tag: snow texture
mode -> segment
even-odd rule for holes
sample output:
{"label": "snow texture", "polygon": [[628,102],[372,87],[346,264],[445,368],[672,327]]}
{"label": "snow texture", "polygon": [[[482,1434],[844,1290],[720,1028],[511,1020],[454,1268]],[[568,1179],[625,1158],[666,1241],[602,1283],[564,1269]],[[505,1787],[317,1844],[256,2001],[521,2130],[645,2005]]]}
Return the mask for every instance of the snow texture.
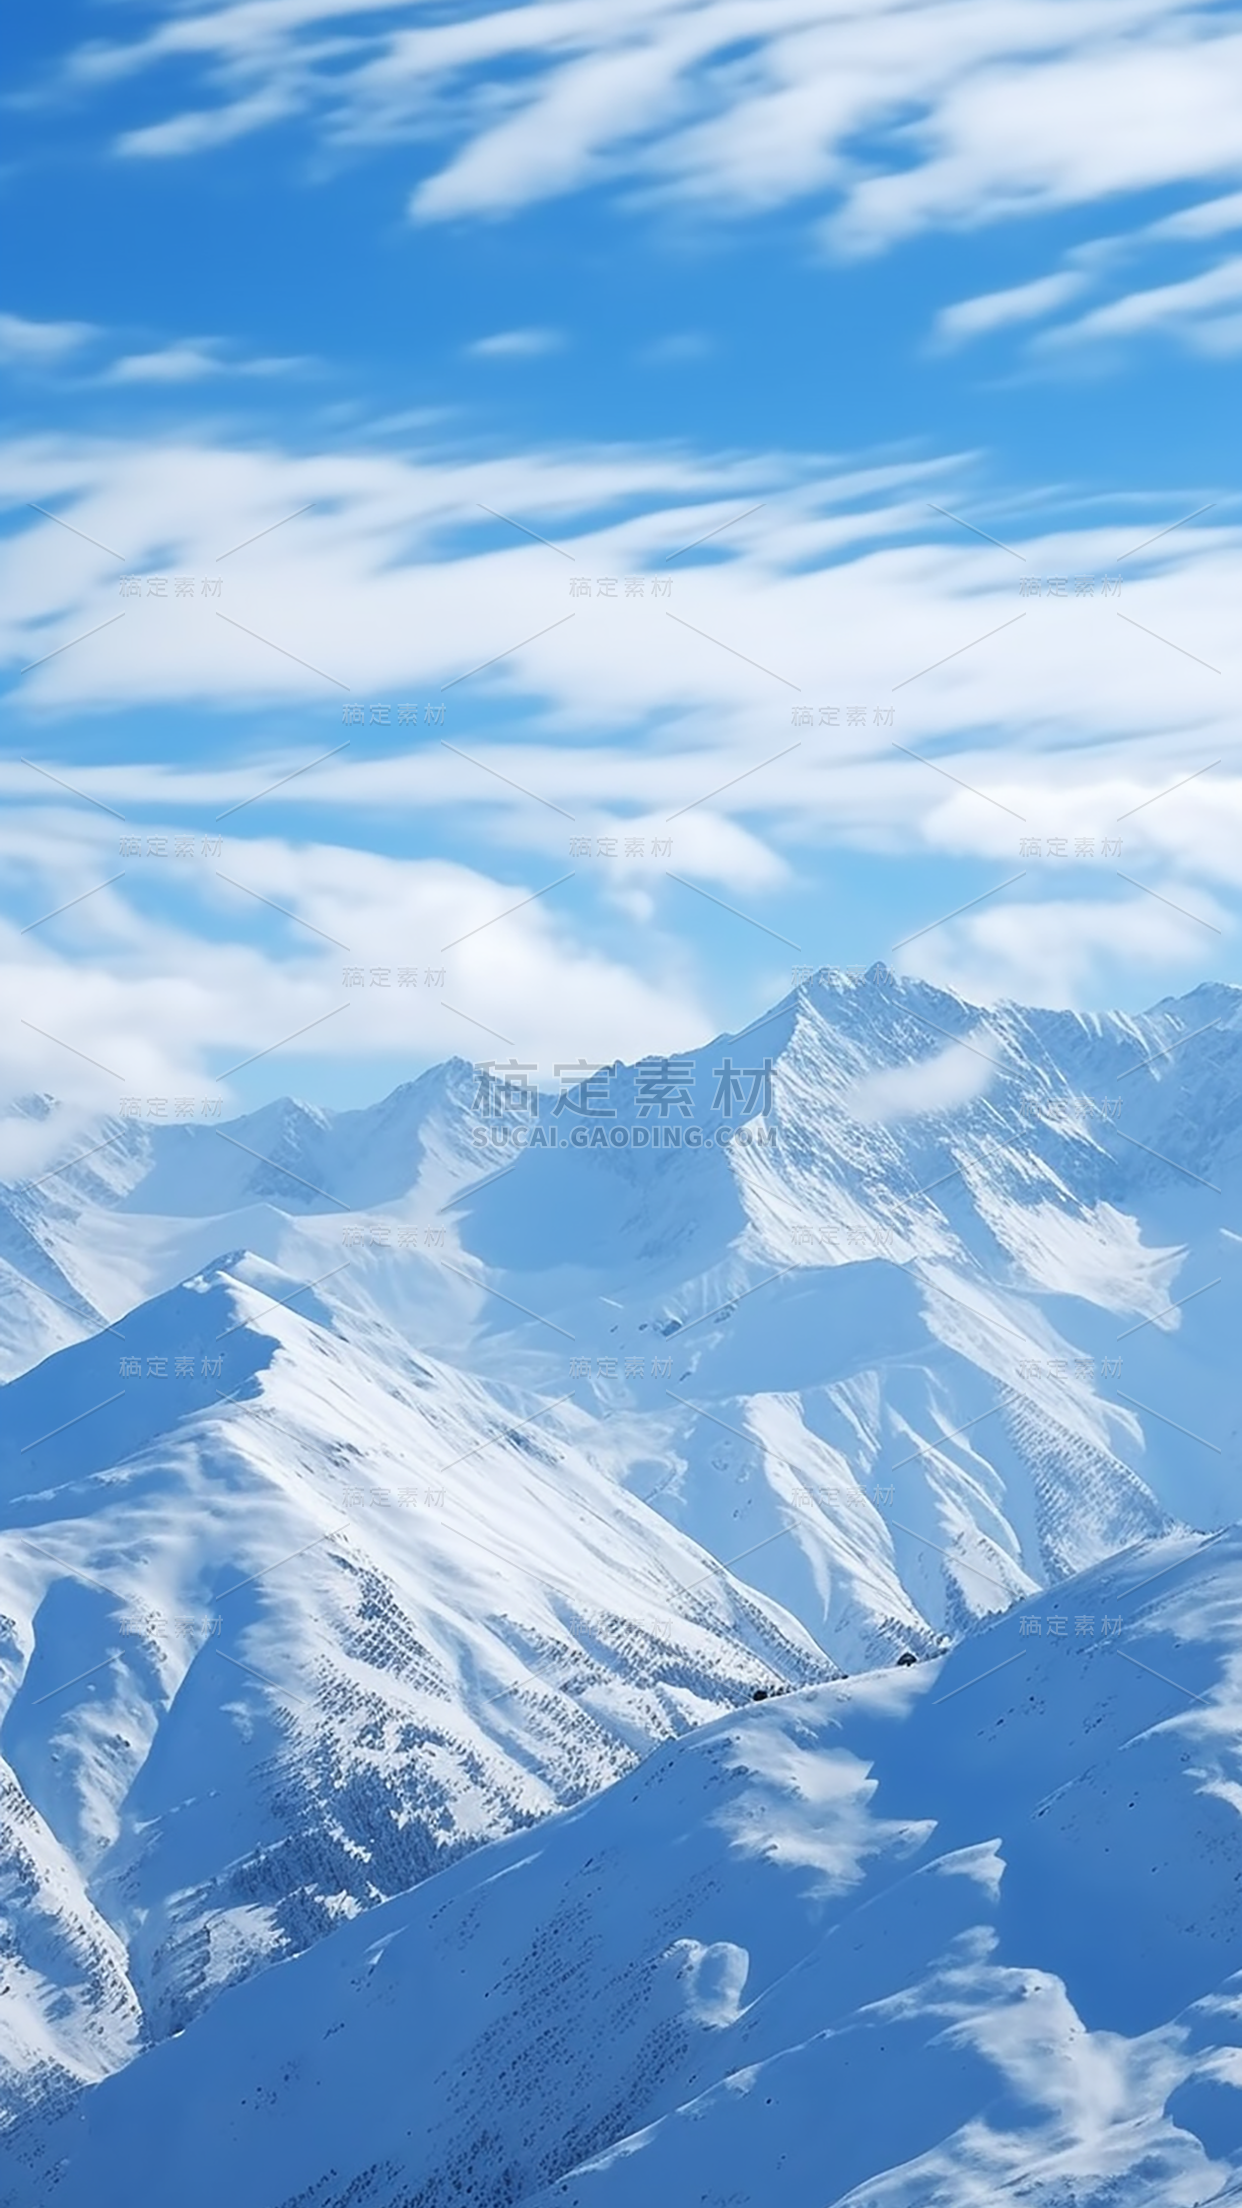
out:
{"label": "snow texture", "polygon": [[[879,968],[860,981],[826,970],[745,1032],[685,1053],[694,1106],[654,1105],[640,1069],[612,1068],[607,1116],[487,1094],[463,1060],[432,1070],[369,1110],[334,1114],[286,1100],[223,1126],[69,1119],[46,1097],[18,1106],[46,1158],[0,1205],[0,2122],[13,2202],[235,2198],[235,2208],[660,2200],[1072,2205],[1234,2198],[1237,1926],[1237,1485],[1242,991],[1214,985],[1136,1017],[977,1007]],[[1097,1627],[1034,1640],[1019,1619],[1082,1609]],[[1132,1613],[1115,1589],[1174,1564]],[[1125,1626],[1104,1645],[1106,1594]]]}

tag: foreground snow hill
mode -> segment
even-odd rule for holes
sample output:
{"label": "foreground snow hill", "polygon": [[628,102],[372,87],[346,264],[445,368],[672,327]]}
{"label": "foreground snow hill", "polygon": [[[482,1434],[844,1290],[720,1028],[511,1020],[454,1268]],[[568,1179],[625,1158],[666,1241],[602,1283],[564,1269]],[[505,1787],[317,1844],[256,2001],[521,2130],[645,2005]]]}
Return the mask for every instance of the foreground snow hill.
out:
{"label": "foreground snow hill", "polygon": [[463,2208],[638,2208],[696,2202],[740,2208],[1177,2208],[1242,2199],[1242,1530],[1148,1543],[974,1632],[947,1658],[768,1699],[662,1747],[593,1801],[491,1846],[227,1994],[181,2034],[83,2095],[74,2111],[0,2148],[0,2193],[17,2208],[157,2208]]}
{"label": "foreground snow hill", "polygon": [[127,1314],[122,1327],[57,1354],[3,1391],[0,1472],[0,1892],[7,1904],[0,2034],[0,2106],[9,2114],[124,2062],[142,2041],[177,2029],[221,1988],[422,1878],[442,1861],[599,1788],[660,1741],[746,1699],[754,1687],[827,1678],[837,1668],[804,1630],[591,1464],[576,1442],[572,1404],[552,1428],[515,1415],[477,1382],[416,1355],[382,1323],[341,1325],[315,1295],[255,1258],[239,1255]]}

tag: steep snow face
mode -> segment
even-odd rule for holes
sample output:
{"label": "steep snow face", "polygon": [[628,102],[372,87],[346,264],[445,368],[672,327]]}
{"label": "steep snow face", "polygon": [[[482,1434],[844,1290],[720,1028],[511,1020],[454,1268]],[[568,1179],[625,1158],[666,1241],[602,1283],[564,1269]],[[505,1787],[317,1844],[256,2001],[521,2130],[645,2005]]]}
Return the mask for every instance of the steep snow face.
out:
{"label": "steep snow face", "polygon": [[658,1743],[745,1699],[756,1686],[828,1678],[835,1668],[808,1633],[590,1463],[576,1439],[588,1422],[566,1402],[541,1424],[514,1415],[480,1385],[420,1357],[376,1321],[356,1329],[263,1261],[241,1255],[126,1315],[123,1326],[62,1352],[5,1389],[0,1484],[5,1539],[0,1559],[0,1776],[10,1795],[11,1952],[26,2011],[10,2037],[13,2092],[45,2054],[68,2074],[88,2077],[129,2051],[140,2007],[149,2034],[175,2030],[218,1990],[483,1841],[597,1789]]}
{"label": "steep snow face", "polygon": [[87,2092],[71,2118],[16,2134],[2,2151],[8,2198],[93,2208],[174,2198],[186,2208],[458,2207],[463,2201],[531,2208],[630,2208],[689,2200],[784,2208],[979,2208],[979,2203],[1184,2208],[1242,2192],[1242,1531],[1177,1537],[1140,1547],[971,1633],[947,1659],[810,1689],[725,1717],[664,1748],[592,1801],[488,1848],[224,1997],[181,2035]]}
{"label": "steep snow face", "polygon": [[[490,1146],[514,1168],[449,1207],[480,1283],[476,1359],[541,1358],[547,1378],[570,1369],[605,1421],[598,1450],[664,1512],[792,1609],[849,1669],[957,1630],[1031,1585],[1060,1577],[1180,1521],[1209,1527],[1231,1517],[1239,1402],[1228,1384],[1239,1284],[1242,991],[1209,987],[1139,1018],[979,1009],[876,969],[863,983],[826,973],[746,1033],[688,1054],[679,1073],[694,1119],[621,1067],[607,1090],[612,1119],[582,1112],[574,1123],[546,1101],[524,1147]],[[771,1113],[756,1109],[723,1149],[725,1066],[752,1072],[771,1054]],[[372,1250],[365,1276],[379,1296],[395,1261]],[[574,1331],[574,1357],[558,1352],[548,1322]],[[496,1286],[540,1320],[533,1323],[485,1292]]]}
{"label": "steep snow face", "polygon": [[[106,2075],[129,2059],[141,2046],[141,2007],[129,1977],[124,1943],[91,1902],[82,1873],[22,1789],[8,1763],[0,1760],[0,2102],[6,2120],[19,2111],[44,2117],[71,2099],[80,2085]],[[7,1636],[12,1620],[1,1620]]]}

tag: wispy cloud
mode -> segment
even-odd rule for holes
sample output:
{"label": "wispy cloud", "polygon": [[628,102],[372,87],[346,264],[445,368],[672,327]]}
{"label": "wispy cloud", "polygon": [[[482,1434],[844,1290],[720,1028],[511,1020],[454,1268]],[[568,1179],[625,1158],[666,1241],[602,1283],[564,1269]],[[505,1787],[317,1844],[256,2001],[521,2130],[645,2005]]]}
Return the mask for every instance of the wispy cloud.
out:
{"label": "wispy cloud", "polygon": [[1242,256],[1235,256],[1191,279],[1130,292],[1042,335],[1038,343],[1045,349],[1121,340],[1143,333],[1166,331],[1193,346],[1234,351],[1237,341],[1220,346],[1222,331],[1237,332],[1239,320],[1237,310],[1242,303]]}
{"label": "wispy cloud", "polygon": [[1237,192],[1199,203],[1152,223],[1146,233],[1153,238],[1194,239],[1213,237],[1242,229],[1242,192]]}
{"label": "wispy cloud", "polygon": [[538,358],[563,348],[565,339],[562,333],[552,329],[526,328],[496,333],[473,342],[465,348],[470,356],[483,359],[521,359]]}
{"label": "wispy cloud", "polygon": [[221,373],[224,365],[211,341],[197,340],[179,342],[151,352],[128,355],[118,359],[108,372],[108,380],[121,383],[183,384]]}
{"label": "wispy cloud", "polygon": [[[876,712],[906,698],[907,677],[937,663],[918,691],[923,731],[984,729],[1001,715],[1009,731],[1059,724],[1067,682],[1100,729],[1158,730],[1184,689],[1188,665],[1158,639],[1229,671],[1239,544],[1223,505],[1126,569],[1125,597],[1100,598],[1101,577],[1133,543],[1179,515],[1160,502],[1115,529],[1027,530],[966,505],[1024,555],[1021,563],[946,527],[927,501],[961,512],[948,461],[830,472],[792,456],[746,461],[636,447],[471,459],[407,458],[362,450],[298,455],[205,442],[131,439],[16,444],[0,456],[0,480],[16,504],[34,501],[91,541],[81,544],[39,513],[1,548],[0,656],[17,669],[44,658],[25,691],[49,705],[194,699],[223,706],[275,697],[333,699],[297,662],[324,667],[357,700],[406,684],[464,699],[523,698],[546,727],[632,728],[639,717],[676,712],[693,735],[748,732],[760,699],[772,738],[833,703],[833,755],[881,742]],[[180,607],[122,601],[111,546],[131,572],[208,573],[224,546],[252,543],[223,579],[226,595]],[[1196,681],[1194,713],[1203,736],[1228,724],[1228,691],[1208,672]],[[866,699],[865,736],[846,738],[839,638],[850,638],[851,689]],[[1027,580],[1077,577],[1064,607],[1026,598]],[[751,736],[732,774],[782,745]],[[717,556],[669,563],[668,554],[703,539]],[[126,619],[72,650],[59,649],[123,609]],[[498,537],[494,513],[524,525]],[[758,500],[761,509],[740,528],[725,528]],[[783,698],[766,668],[797,686]],[[1179,511],[1205,504],[1197,485]]]}
{"label": "wispy cloud", "polygon": [[[1239,261],[1235,255],[1160,283],[1135,283],[1136,268],[1168,270],[1170,248],[1181,249],[1180,259],[1197,258],[1191,250],[1242,229],[1242,192],[1201,201],[1169,215],[1077,244],[1067,253],[1061,268],[1017,286],[971,298],[940,310],[932,327],[933,348],[943,351],[978,340],[1006,327],[1044,323],[1027,344],[1027,359],[1101,347],[1162,333],[1179,339],[1190,349],[1204,353],[1232,353],[1238,349]],[[1066,318],[1060,311],[1093,290],[1099,303],[1088,311]]]}
{"label": "wispy cloud", "polygon": [[1134,892],[1114,900],[1056,895],[1030,898],[968,917],[927,938],[915,970],[928,979],[978,1002],[1014,1001],[1029,1004],[1058,1005],[1090,1003],[1099,991],[1101,973],[1181,970],[1188,978],[1201,973],[1201,956],[1192,924]]}
{"label": "wispy cloud", "polygon": [[277,122],[295,111],[299,103],[288,91],[273,89],[230,102],[216,109],[177,116],[121,134],[117,150],[124,156],[137,159],[170,159],[212,151]]}
{"label": "wispy cloud", "polygon": [[92,325],[80,322],[37,322],[4,312],[0,317],[0,361],[18,366],[43,367],[57,363],[78,351],[96,334]]}
{"label": "wispy cloud", "polygon": [[842,1096],[842,1107],[852,1118],[864,1123],[888,1125],[926,1114],[949,1110],[984,1093],[994,1078],[994,1071],[978,1052],[954,1045],[909,1064],[882,1071],[852,1084]]}
{"label": "wispy cloud", "polygon": [[1080,293],[1087,282],[1081,271],[1065,270],[1017,286],[969,299],[941,310],[935,326],[936,336],[945,347],[958,345],[1008,326],[1042,319]]}
{"label": "wispy cloud", "polygon": [[[607,188],[635,221],[659,204],[691,210],[697,221],[732,222],[795,206],[831,256],[875,255],[919,234],[1027,225],[1033,215],[1133,204],[1143,215],[1120,250],[1179,257],[1172,280],[1196,279],[1195,246],[1239,226],[1242,176],[1242,34],[1234,13],[1168,0],[870,0],[628,0],[544,0],[518,9],[495,0],[463,0],[450,19],[430,22],[416,0],[236,0],[194,12],[163,0],[164,18],[133,39],[94,40],[65,65],[73,94],[104,93],[117,110],[132,79],[190,82],[194,107],[152,118],[145,86],[143,116],[114,140],[124,159],[191,157],[291,120],[322,146],[361,158],[381,147],[405,154],[408,210],[417,223],[505,216],[564,195]],[[1090,282],[1093,247],[1078,247],[1063,269],[945,308],[935,334],[943,347],[1055,317]],[[472,357],[520,360],[550,349],[555,333],[517,328],[478,339]],[[1153,222],[1152,193],[1213,195]],[[1217,352],[1232,343],[1224,317],[1191,340]],[[1114,318],[1112,339],[1131,341],[1153,325]]]}
{"label": "wispy cloud", "polygon": [[549,0],[521,9],[472,0],[451,20],[428,24],[410,0],[287,0],[280,8],[232,0],[209,11],[173,15],[134,41],[96,42],[70,65],[77,86],[105,85],[178,59],[197,67],[219,103],[130,130],[119,141],[125,154],[167,157],[196,151],[301,112],[330,137],[356,144],[427,138],[427,113],[442,108],[449,158],[416,188],[413,209],[422,220],[494,213],[613,178],[731,213],[824,195],[832,202],[830,237],[850,250],[872,250],[928,227],[969,227],[1169,184],[1227,179],[1242,171],[1237,132],[1242,40],[1232,20],[1181,0],[1052,0],[1034,10],[1015,0],[926,0],[918,8],[888,0],[635,0],[621,13],[607,0]]}
{"label": "wispy cloud", "polygon": [[[571,838],[587,843],[572,939],[621,966],[604,907],[681,938],[652,838],[676,838],[670,870],[727,903],[776,894],[763,917],[797,940],[778,913],[821,875],[826,851],[944,867],[984,861],[978,889],[1027,869],[1009,915],[970,912],[902,953],[920,971],[958,957],[980,996],[985,967],[1023,994],[1037,911],[1058,909],[1042,971],[1077,1000],[1103,960],[1202,959],[1207,939],[1177,904],[1230,934],[1242,816],[1242,756],[1233,705],[1242,539],[1223,501],[1198,488],[1089,527],[1034,530],[970,498],[949,462],[824,473],[822,464],[642,449],[415,459],[366,450],[308,453],[139,439],[22,442],[0,453],[0,481],[14,503],[46,507],[0,544],[0,652],[11,668],[45,663],[18,683],[9,711],[34,716],[21,747],[79,798],[16,762],[0,771],[15,823],[0,865],[13,929],[93,892],[66,920],[25,939],[24,962],[50,955],[65,929],[114,934],[154,876],[99,890],[121,865],[104,805],[145,827],[207,808],[210,820],[274,785],[290,853],[309,806],[349,845],[376,820],[418,822],[459,876],[484,884],[445,916],[444,944],[575,866]],[[173,703],[257,718],[276,702],[315,707],[317,740],[160,766],[74,749],[73,714]],[[264,873],[225,866],[257,894],[370,963],[381,954],[355,939],[357,889],[332,886],[371,862],[355,853],[290,866],[274,851]],[[124,556],[124,574],[221,574],[223,598],[120,597],[123,573],[107,546]],[[33,881],[22,873],[48,804],[90,822]],[[447,739],[397,724],[399,699],[448,697]],[[928,497],[1016,547],[1022,561],[943,522]],[[462,1007],[507,1036],[504,1002]],[[1090,834],[1094,856],[1078,875],[1065,839]],[[703,539],[718,556],[669,564],[668,554]],[[1054,597],[1021,595],[1030,579],[1069,578]],[[289,958],[336,958],[296,932]],[[928,917],[967,901],[972,883],[928,906]],[[1027,837],[1052,843],[1029,868],[1018,846]],[[1099,847],[1105,835],[1125,842],[1111,872]],[[648,839],[643,863],[627,859],[626,838]],[[491,513],[518,518],[525,528],[499,533]],[[918,697],[918,743],[905,715]],[[244,813],[228,835],[256,832]]]}
{"label": "wispy cloud", "polygon": [[697,363],[709,357],[714,349],[711,338],[703,333],[691,331],[671,334],[655,341],[643,349],[639,356],[642,364],[657,367]]}

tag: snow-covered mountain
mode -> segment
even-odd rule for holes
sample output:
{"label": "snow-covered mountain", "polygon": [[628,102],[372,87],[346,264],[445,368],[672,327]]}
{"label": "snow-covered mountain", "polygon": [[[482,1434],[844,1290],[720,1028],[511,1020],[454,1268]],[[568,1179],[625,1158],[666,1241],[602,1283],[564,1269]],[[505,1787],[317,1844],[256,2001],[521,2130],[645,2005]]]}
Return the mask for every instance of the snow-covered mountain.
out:
{"label": "snow-covered mountain", "polygon": [[5,1988],[0,2045],[7,2105],[30,2126],[276,1960],[305,1950],[465,1854],[590,1795],[657,1749],[771,1686],[884,1674],[902,1652],[925,1658],[1132,1545],[1225,1526],[1237,1516],[1238,1395],[1231,1383],[1242,1233],[1242,991],[1214,986],[1136,1018],[979,1008],[876,968],[864,981],[824,972],[747,1031],[658,1066],[614,1067],[563,1097],[451,1061],[366,1111],[334,1114],[286,1101],[221,1125],[69,1120],[46,1098],[9,1109],[0,1137],[25,1170],[0,1200],[0,1635],[0,1887]]}
{"label": "snow-covered mountain", "polygon": [[[595,1418],[592,1459],[787,1608],[849,1669],[950,1632],[1018,1594],[1176,1522],[1213,1526],[1233,1512],[1237,1400],[1221,1387],[1233,1338],[1242,1222],[1242,991],[1212,986],[1139,1017],[978,1008],[878,968],[861,982],[826,971],[745,1033],[690,1051],[657,1103],[649,1076],[621,1066],[579,1105],[543,1091],[532,1115],[515,1076],[489,1120],[470,1067],[455,1060],[366,1112],[332,1115],[285,1103],[220,1127],[117,1122],[88,1143],[81,1131],[39,1179],[10,1190],[10,1288],[37,1304],[40,1264],[108,1319],[240,1246],[310,1283],[327,1308],[384,1320],[415,1347],[502,1388],[520,1414],[568,1391]],[[61,1303],[58,1325],[86,1328]]]}
{"label": "snow-covered mountain", "polygon": [[[167,1124],[160,1118],[108,1117],[89,1123],[44,1096],[20,1100],[0,1116],[6,1151],[32,1163],[25,1176],[0,1185],[0,1368],[7,1377],[188,1276],[229,1250],[244,1248],[278,1263],[286,1248],[296,1248],[296,1223],[302,1213],[335,1217],[405,1199],[432,1215],[463,1180],[478,1178],[477,1152],[470,1147],[470,1102],[476,1084],[469,1066],[459,1060],[432,1070],[366,1111],[330,1113],[287,1098],[230,1122]],[[167,1113],[177,1100],[134,1100]]]}
{"label": "snow-covered mountain", "polygon": [[176,2201],[184,2208],[410,2208],[629,2208],[687,2200],[743,2208],[977,2208],[984,2201],[1024,2208],[1183,2208],[1242,2199],[1242,1534],[1145,1544],[968,1635],[950,1657],[771,1699],[661,1748],[599,1797],[482,1851],[223,1997],[183,2033],[88,2092],[73,2114],[0,2149],[8,2199],[90,2208]]}
{"label": "snow-covered mountain", "polygon": [[[5,1390],[0,1479],[5,1536],[0,1558],[3,1776],[11,1795],[12,1876],[30,1894],[11,1926],[10,2086],[40,2093],[130,2054],[138,2036],[175,2030],[223,1985],[318,1938],[338,1920],[410,1886],[459,1852],[598,1788],[655,1744],[746,1698],[755,1686],[830,1677],[835,1668],[806,1631],[591,1465],[575,1442],[572,1404],[540,1422],[515,1418],[477,1382],[420,1357],[378,1321],[343,1333],[329,1312],[262,1261],[241,1255],[126,1315],[123,1328],[59,1353]],[[59,1928],[49,1957],[42,1916]]]}

